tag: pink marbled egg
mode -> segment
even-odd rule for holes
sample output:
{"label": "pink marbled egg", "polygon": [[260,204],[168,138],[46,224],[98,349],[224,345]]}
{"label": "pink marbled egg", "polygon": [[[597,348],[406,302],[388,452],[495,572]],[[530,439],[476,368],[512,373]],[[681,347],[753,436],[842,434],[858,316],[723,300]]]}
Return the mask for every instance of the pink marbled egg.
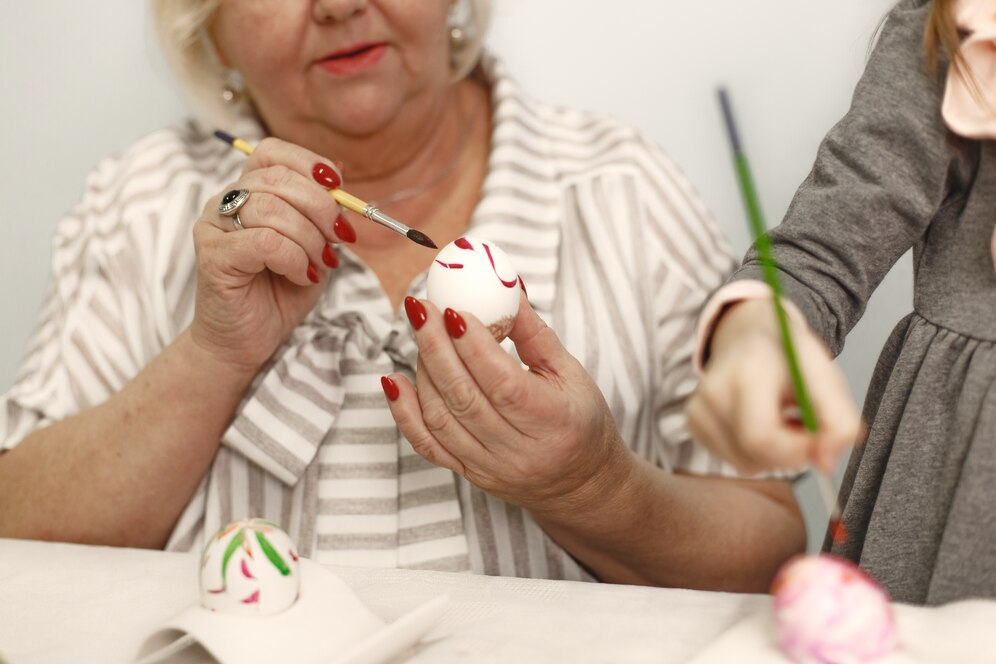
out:
{"label": "pink marbled egg", "polygon": [[855,664],[871,661],[890,652],[897,643],[895,622],[889,596],[872,578],[851,562],[829,555],[797,556],[786,563],[777,574],[772,586],[774,617],[782,650],[796,662]]}

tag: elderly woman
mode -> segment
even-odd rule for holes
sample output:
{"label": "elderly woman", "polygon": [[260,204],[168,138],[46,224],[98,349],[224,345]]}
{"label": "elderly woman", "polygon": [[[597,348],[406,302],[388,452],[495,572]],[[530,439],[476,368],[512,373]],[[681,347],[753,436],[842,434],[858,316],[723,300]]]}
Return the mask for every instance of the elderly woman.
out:
{"label": "elderly woman", "polygon": [[[307,556],[330,564],[461,570],[483,573],[738,590],[763,590],[779,563],[802,548],[804,529],[788,483],[774,479],[741,479],[694,444],[686,432],[682,404],[694,387],[691,332],[700,305],[734,264],[698,199],[668,159],[636,132],[609,119],[551,108],[526,98],[495,60],[480,54],[488,3],[441,0],[157,0],[153,4],[161,39],[202,120],[155,133],[96,168],[81,202],[57,230],[51,293],[19,377],[0,411],[0,535],[187,550],[231,519],[252,515],[278,522]],[[510,341],[500,347],[472,316],[440,312],[422,299],[433,251],[338,208],[328,193],[346,173],[348,190],[443,244],[469,232],[502,245],[529,289]],[[249,159],[211,137],[212,124],[259,145]],[[250,192],[233,217],[218,211],[227,192]]]}

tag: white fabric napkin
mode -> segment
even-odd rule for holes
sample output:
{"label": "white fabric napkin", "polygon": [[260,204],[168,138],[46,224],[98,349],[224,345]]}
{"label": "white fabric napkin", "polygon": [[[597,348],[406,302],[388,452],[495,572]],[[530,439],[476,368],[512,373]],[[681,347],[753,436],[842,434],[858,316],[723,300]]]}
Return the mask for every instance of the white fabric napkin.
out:
{"label": "white fabric napkin", "polygon": [[171,662],[219,662],[223,664],[240,664],[290,662],[298,663],[373,664],[385,661],[415,644],[438,619],[448,600],[446,595],[427,602],[388,625],[371,612],[344,582],[328,569],[307,559],[300,559],[301,587],[298,599],[289,609],[275,615],[263,616],[234,615],[209,610],[198,604],[186,609],[166,622],[145,640],[138,655],[140,664],[163,664]]}

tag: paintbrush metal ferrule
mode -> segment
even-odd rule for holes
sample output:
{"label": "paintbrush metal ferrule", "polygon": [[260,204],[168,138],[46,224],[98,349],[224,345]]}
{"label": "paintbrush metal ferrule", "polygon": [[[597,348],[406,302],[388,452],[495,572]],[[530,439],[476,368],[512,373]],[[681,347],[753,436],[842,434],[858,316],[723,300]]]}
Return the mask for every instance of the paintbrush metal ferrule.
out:
{"label": "paintbrush metal ferrule", "polygon": [[403,235],[414,242],[428,248],[438,249],[438,246],[425,233],[411,228],[400,222],[384,212],[375,206],[369,205],[364,208],[363,215],[369,219],[390,229],[398,233]]}
{"label": "paintbrush metal ferrule", "polygon": [[362,212],[365,217],[394,231],[402,235],[407,235],[410,228],[374,206],[368,204]]}

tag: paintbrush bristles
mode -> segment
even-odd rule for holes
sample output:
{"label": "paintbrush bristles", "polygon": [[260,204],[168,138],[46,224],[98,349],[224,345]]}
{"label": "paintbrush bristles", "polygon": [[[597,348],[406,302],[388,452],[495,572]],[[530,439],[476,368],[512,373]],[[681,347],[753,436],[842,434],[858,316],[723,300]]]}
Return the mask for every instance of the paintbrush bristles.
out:
{"label": "paintbrush bristles", "polygon": [[430,248],[437,249],[438,247],[426,234],[414,229],[410,229],[406,234],[406,236],[413,241],[423,246]]}
{"label": "paintbrush bristles", "polygon": [[720,101],[721,108],[734,154],[742,154],[742,147],[736,125],[733,118],[732,109],[729,100],[728,94],[725,88],[720,88],[718,93]]}
{"label": "paintbrush bristles", "polygon": [[231,145],[235,142],[235,137],[228,133],[221,130],[216,130],[212,133],[215,137]]}

